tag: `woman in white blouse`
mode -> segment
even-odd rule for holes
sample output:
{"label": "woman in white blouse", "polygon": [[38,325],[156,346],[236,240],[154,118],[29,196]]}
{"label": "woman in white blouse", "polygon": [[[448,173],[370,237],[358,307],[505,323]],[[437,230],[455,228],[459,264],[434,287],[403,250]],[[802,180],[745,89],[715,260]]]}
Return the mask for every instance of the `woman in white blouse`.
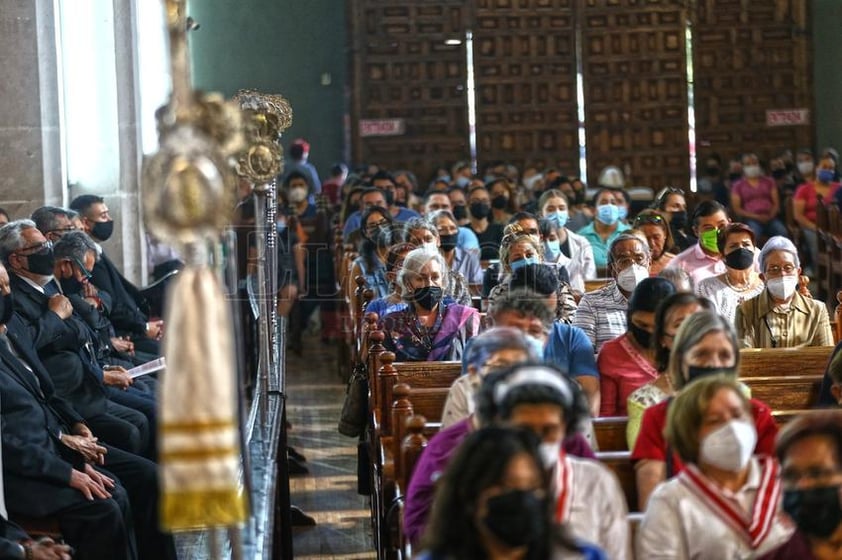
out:
{"label": "woman in white blouse", "polygon": [[546,263],[565,267],[569,275],[571,287],[579,293],[585,293],[585,279],[596,279],[596,267],[592,247],[587,239],[571,231],[565,227],[569,219],[569,204],[568,199],[562,191],[557,189],[549,189],[542,194],[538,201],[538,216],[553,224],[555,235],[544,235],[545,248],[544,253]]}
{"label": "woman in white blouse", "polygon": [[713,560],[757,557],[786,542],[793,532],[793,526],[780,510],[781,489],[778,464],[773,457],[752,456],[757,437],[749,403],[734,380],[724,376],[707,376],[696,380],[679,393],[669,410],[666,432],[667,441],[688,467],[682,473],[657,488],[650,500],[638,533],[637,557],[648,559],[682,559]]}
{"label": "woman in white blouse", "polygon": [[716,276],[704,279],[695,286],[696,294],[713,302],[718,313],[728,319],[733,324],[737,307],[743,302],[760,294],[765,287],[757,272],[755,264],[755,234],[747,225],[740,223],[733,223],[720,230],[717,241],[719,250],[724,257],[726,271]]}

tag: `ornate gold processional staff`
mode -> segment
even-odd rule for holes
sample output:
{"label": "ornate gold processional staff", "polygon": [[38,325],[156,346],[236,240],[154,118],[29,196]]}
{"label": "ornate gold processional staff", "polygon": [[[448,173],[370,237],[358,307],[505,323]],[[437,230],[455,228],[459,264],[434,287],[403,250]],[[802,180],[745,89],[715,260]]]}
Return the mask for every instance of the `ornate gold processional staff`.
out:
{"label": "ornate gold processional staff", "polygon": [[167,529],[175,531],[238,525],[247,519],[247,498],[240,485],[241,454],[237,396],[238,386],[231,313],[219,278],[208,258],[230,220],[235,200],[235,176],[232,168],[244,147],[240,107],[214,94],[203,95],[192,91],[186,37],[185,0],[164,0],[170,43],[172,93],[169,103],[157,111],[160,150],[145,163],[143,173],[145,221],[152,232],[180,249],[186,265],[169,288],[164,318],[166,327],[163,350],[168,362],[159,397],[159,435],[161,483],[161,523]]}

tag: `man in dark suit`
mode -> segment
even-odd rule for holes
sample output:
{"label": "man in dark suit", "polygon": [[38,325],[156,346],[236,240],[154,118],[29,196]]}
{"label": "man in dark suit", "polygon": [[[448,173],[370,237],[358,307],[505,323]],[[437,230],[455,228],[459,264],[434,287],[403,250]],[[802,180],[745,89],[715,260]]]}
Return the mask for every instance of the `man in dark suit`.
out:
{"label": "man in dark suit", "polygon": [[20,317],[59,394],[70,402],[92,428],[108,443],[132,453],[149,452],[150,428],[146,417],[140,412],[112,401],[108,397],[106,385],[125,387],[130,383],[125,373],[102,369],[96,361],[89,331],[83,320],[74,315],[71,302],[60,293],[53,276],[54,261],[51,246],[31,220],[17,220],[0,228],[0,258],[10,270],[10,286],[17,297],[14,301],[15,310]]}
{"label": "man in dark suit", "polygon": [[[154,355],[160,355],[160,347],[158,343],[163,327],[163,321],[150,321],[142,306],[144,299],[137,287],[127,280],[103,251],[100,255],[92,271],[92,282],[98,290],[107,292],[111,296],[112,306],[109,316],[119,335],[130,335],[137,350]],[[93,195],[82,195],[71,201],[70,208],[79,212],[84,230],[97,242],[101,243],[109,239],[113,232],[113,222],[103,198]]]}
{"label": "man in dark suit", "polygon": [[54,516],[58,518],[62,534],[81,558],[126,560],[139,558],[176,559],[172,537],[160,532],[158,525],[158,491],[157,468],[152,462],[110,446],[100,444],[82,418],[69,403],[56,395],[52,382],[27,336],[28,327],[13,313],[13,302],[5,269],[0,267],[0,415],[4,431],[2,435],[3,467],[6,498],[10,513],[32,517]]}

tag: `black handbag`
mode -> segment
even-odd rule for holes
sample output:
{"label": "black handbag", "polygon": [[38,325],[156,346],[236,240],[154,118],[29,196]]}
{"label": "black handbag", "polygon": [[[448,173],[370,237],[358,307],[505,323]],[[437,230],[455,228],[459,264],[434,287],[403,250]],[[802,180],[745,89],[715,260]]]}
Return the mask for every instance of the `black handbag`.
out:
{"label": "black handbag", "polygon": [[345,399],[342,408],[338,425],[338,430],[340,434],[350,437],[358,437],[363,434],[367,423],[368,407],[368,382],[365,364],[356,364],[346,387]]}

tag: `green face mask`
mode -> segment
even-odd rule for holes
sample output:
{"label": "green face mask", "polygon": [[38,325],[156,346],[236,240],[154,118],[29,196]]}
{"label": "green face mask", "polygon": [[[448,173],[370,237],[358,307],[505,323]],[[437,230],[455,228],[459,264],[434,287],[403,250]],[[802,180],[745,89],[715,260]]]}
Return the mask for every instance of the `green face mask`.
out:
{"label": "green face mask", "polygon": [[702,232],[700,238],[700,243],[704,249],[711,253],[718,254],[719,252],[717,242],[718,234],[718,230],[713,229],[706,231]]}

